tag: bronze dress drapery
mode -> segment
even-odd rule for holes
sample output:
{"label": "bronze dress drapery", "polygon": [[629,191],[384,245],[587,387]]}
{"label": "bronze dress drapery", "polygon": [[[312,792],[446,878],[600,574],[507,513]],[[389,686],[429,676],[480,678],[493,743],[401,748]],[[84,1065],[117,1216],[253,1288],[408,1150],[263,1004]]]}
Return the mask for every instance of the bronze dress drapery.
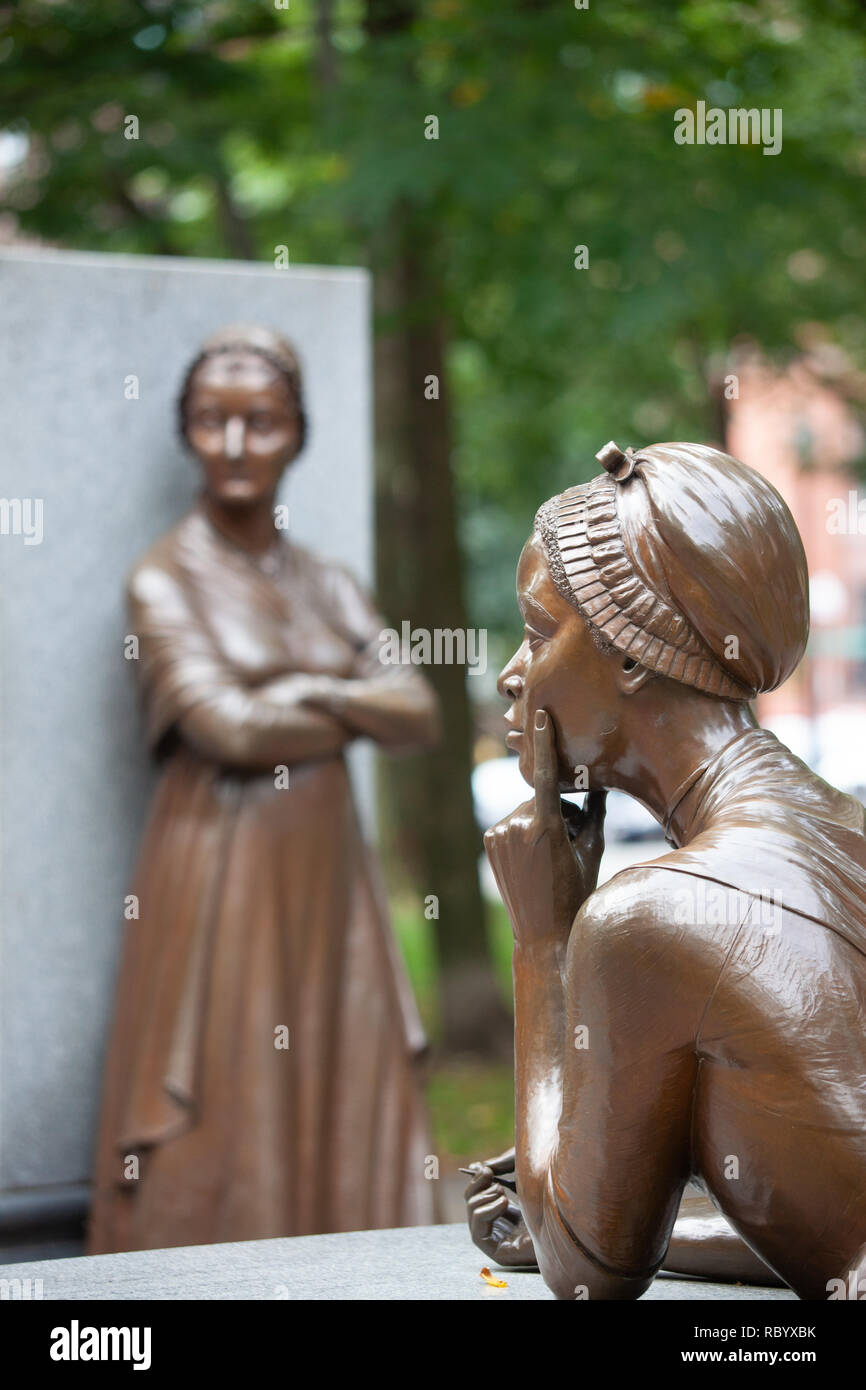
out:
{"label": "bronze dress drapery", "polygon": [[[375,867],[361,838],[343,757],[290,763],[287,789],[279,775],[280,680],[303,673],[379,683],[421,678],[384,670],[374,655],[382,620],[348,572],[280,539],[259,561],[227,541],[198,507],[142,559],[130,579],[131,631],[138,635],[150,741],[165,757],[132,882],[140,917],[128,923],[106,1065],[89,1240],[90,1253],[426,1223],[432,1220],[432,1186],[423,1173],[429,1143],[417,1061],[425,1040],[390,929]],[[401,741],[384,719],[374,733],[383,744]]]}

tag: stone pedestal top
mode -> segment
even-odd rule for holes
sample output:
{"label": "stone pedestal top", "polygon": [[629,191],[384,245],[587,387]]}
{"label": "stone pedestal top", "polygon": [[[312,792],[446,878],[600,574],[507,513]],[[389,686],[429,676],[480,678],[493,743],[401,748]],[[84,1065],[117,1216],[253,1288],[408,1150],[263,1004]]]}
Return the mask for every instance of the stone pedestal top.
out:
{"label": "stone pedestal top", "polygon": [[[464,1224],[443,1226],[355,1232],[137,1252],[9,1265],[0,1270],[0,1289],[5,1297],[17,1297],[15,1280],[29,1281],[41,1280],[44,1300],[344,1300],[503,1301],[552,1299],[538,1273],[490,1270],[508,1286],[493,1289],[479,1275],[486,1260],[471,1242]],[[644,1300],[794,1300],[792,1291],[660,1276],[644,1296]]]}

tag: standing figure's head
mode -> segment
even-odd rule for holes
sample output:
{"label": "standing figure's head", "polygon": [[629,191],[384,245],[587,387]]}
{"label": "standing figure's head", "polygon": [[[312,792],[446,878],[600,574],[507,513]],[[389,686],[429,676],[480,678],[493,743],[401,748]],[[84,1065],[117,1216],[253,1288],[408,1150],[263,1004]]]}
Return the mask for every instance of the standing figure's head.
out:
{"label": "standing figure's head", "polygon": [[596,455],[606,471],[587,483],[570,488],[541,507],[519,563],[517,587],[525,628],[524,642],[499,677],[499,692],[511,699],[509,744],[519,752],[523,778],[533,780],[532,732],[536,709],[548,709],[556,725],[563,787],[573,788],[574,769],[588,768],[590,785],[619,785],[642,744],[707,718],[710,702],[744,703],[782,683],[797,666],[805,650],[809,626],[807,565],[799,533],[784,500],[761,475],[717,449],[688,443],[669,443],[624,452],[612,443]]}
{"label": "standing figure's head", "polygon": [[201,463],[207,492],[222,505],[243,507],[272,499],[283,471],[302,449],[306,433],[300,366],[293,348],[283,337],[265,327],[236,325],[219,330],[205,341],[185,376],[178,402],[181,435]]}

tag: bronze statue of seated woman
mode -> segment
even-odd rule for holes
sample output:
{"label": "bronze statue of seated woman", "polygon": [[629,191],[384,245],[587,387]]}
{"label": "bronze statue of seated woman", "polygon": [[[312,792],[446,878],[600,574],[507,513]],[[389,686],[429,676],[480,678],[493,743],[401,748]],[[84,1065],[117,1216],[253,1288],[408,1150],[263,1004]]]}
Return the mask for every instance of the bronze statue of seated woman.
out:
{"label": "bronze statue of seated woman", "polygon": [[[761,475],[714,448],[666,443],[635,452],[608,445],[598,456],[604,472],[543,505],[520,559],[517,582],[525,639],[500,676],[499,691],[510,700],[507,739],[535,796],[486,834],[486,848],[514,929],[516,1152],[477,1166],[467,1196],[472,1236],[489,1257],[506,1264],[536,1263],[559,1298],[637,1299],[660,1269],[789,1285],[804,1300],[866,1296],[866,843],[863,805],[824,782],[755,721],[749,701],[784,682],[803,656],[808,634],[808,573],[799,533],[783,499]],[[622,788],[647,806],[663,826],[672,852],[621,872],[597,890],[606,788]],[[582,810],[560,798],[577,785],[589,790]],[[681,1201],[688,1184],[704,1195]]]}

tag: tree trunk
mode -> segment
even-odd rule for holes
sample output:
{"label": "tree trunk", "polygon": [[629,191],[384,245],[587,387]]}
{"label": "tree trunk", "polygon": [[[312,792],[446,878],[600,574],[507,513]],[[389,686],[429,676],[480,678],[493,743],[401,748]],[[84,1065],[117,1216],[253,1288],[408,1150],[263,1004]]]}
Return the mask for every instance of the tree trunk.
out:
{"label": "tree trunk", "polygon": [[[465,630],[467,622],[451,463],[451,434],[445,359],[446,332],[432,259],[428,255],[434,218],[426,213],[423,237],[411,208],[397,205],[379,236],[374,257],[376,325],[375,361],[378,593],[389,622],[398,629],[405,619],[415,628]],[[494,978],[487,948],[485,908],[476,867],[483,846],[474,818],[470,779],[472,767],[472,719],[464,666],[439,664],[425,669],[441,701],[444,731],[441,746],[432,754],[384,765],[386,838],[423,896],[438,899],[437,935],[439,956],[442,1041],[445,1049],[500,1057],[511,1052],[511,1023]],[[425,382],[436,377],[439,399],[425,398]]]}

